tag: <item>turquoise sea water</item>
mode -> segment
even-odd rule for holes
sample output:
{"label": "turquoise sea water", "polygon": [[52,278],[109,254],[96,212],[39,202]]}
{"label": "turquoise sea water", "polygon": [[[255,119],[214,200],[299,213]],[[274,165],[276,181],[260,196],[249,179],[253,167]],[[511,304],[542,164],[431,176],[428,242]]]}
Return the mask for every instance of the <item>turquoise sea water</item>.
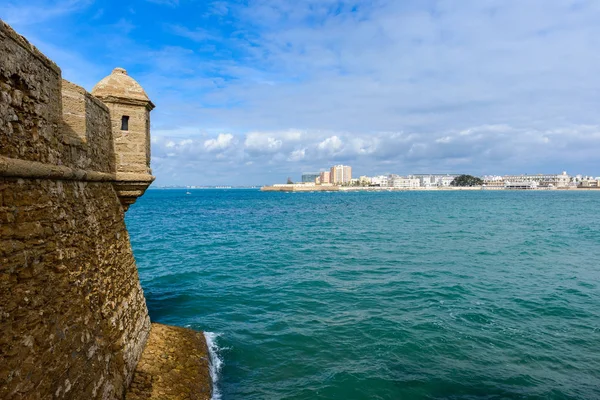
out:
{"label": "turquoise sea water", "polygon": [[223,364],[217,382],[220,399],[600,399],[600,192],[441,192],[349,193],[264,193],[254,190],[191,190],[149,190],[127,213],[127,224],[152,320],[212,332]]}

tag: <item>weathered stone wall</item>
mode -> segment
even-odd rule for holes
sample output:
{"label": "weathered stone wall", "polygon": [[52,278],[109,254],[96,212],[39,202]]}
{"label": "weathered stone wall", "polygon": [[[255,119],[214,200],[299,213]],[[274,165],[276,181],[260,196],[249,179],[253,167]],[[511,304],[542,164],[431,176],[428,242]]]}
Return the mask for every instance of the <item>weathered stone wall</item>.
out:
{"label": "weathered stone wall", "polygon": [[45,398],[53,396],[78,399],[121,398],[142,350],[149,327],[147,312],[124,222],[121,206],[110,184],[67,181],[8,179],[0,179],[0,372],[0,398]]}
{"label": "weathered stone wall", "polygon": [[116,157],[108,108],[81,88],[62,80],[59,68],[0,20],[0,399],[60,398],[77,399],[115,399],[123,397],[149,333],[150,323],[124,221],[124,209],[115,191]]}

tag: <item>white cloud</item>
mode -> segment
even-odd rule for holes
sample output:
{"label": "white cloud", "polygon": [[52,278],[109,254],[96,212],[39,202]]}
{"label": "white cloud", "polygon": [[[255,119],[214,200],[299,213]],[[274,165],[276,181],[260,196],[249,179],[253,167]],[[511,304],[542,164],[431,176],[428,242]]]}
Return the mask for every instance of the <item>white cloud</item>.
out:
{"label": "white cloud", "polygon": [[317,145],[317,148],[320,150],[332,153],[334,153],[338,151],[342,148],[342,141],[339,137],[334,135],[334,136],[329,137],[324,140]]}
{"label": "white cloud", "polygon": [[[255,132],[245,135],[221,134],[214,138],[204,140],[159,138],[153,141],[153,166],[156,159],[161,167],[154,172],[160,178],[159,183],[177,178],[172,175],[167,175],[167,171],[179,171],[178,179],[192,179],[197,168],[217,168],[221,171],[238,170],[241,164],[245,168],[238,181],[229,181],[222,176],[209,183],[238,183],[259,184],[278,181],[306,170],[321,170],[338,163],[351,164],[356,175],[374,175],[388,173],[404,174],[433,172],[486,174],[555,172],[565,170],[573,173],[582,171],[572,169],[577,165],[591,167],[597,164],[597,155],[600,150],[600,126],[580,125],[562,129],[543,130],[518,128],[505,125],[501,129],[490,124],[465,129],[444,131],[440,137],[398,132],[380,132],[360,134],[341,132],[333,135],[328,131],[302,131],[300,135],[291,135],[286,131]],[[547,164],[548,159],[553,160],[553,166],[549,168]],[[188,165],[190,170],[181,167]]]}
{"label": "white cloud", "polygon": [[255,132],[250,132],[246,137],[244,144],[247,150],[252,153],[275,153],[282,147],[283,141],[277,138],[271,136],[267,133]]}
{"label": "white cloud", "polygon": [[205,149],[209,151],[220,151],[225,150],[233,144],[234,138],[233,134],[219,134],[216,139],[210,139],[205,141],[204,144]]}
{"label": "white cloud", "polygon": [[292,161],[294,162],[302,160],[305,158],[306,149],[300,149],[292,151],[288,158],[288,161]]}

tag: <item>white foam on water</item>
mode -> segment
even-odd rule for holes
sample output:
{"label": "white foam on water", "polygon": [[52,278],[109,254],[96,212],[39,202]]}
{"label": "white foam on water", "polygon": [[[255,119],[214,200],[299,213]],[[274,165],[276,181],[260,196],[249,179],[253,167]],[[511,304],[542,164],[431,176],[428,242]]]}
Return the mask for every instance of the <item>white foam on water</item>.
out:
{"label": "white foam on water", "polygon": [[212,383],[212,395],[211,400],[221,400],[221,394],[218,387],[218,381],[220,376],[220,372],[223,365],[223,361],[220,354],[220,349],[216,341],[221,334],[216,333],[212,332],[204,332],[205,338],[209,352],[210,362],[210,372]]}

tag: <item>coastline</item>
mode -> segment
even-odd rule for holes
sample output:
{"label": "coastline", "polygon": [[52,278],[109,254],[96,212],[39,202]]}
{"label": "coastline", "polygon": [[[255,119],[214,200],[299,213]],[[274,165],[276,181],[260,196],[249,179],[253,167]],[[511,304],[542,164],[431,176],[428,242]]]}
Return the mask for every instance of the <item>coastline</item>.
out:
{"label": "coastline", "polygon": [[510,191],[514,192],[531,191],[569,191],[573,192],[582,191],[596,191],[600,193],[600,188],[586,187],[564,187],[558,188],[540,187],[533,189],[510,189],[502,187],[484,187],[480,186],[466,187],[455,186],[435,187],[364,187],[330,186],[293,184],[280,184],[278,185],[264,186],[259,189],[263,192],[355,192],[387,192],[410,191],[439,191],[443,192],[450,191]]}

